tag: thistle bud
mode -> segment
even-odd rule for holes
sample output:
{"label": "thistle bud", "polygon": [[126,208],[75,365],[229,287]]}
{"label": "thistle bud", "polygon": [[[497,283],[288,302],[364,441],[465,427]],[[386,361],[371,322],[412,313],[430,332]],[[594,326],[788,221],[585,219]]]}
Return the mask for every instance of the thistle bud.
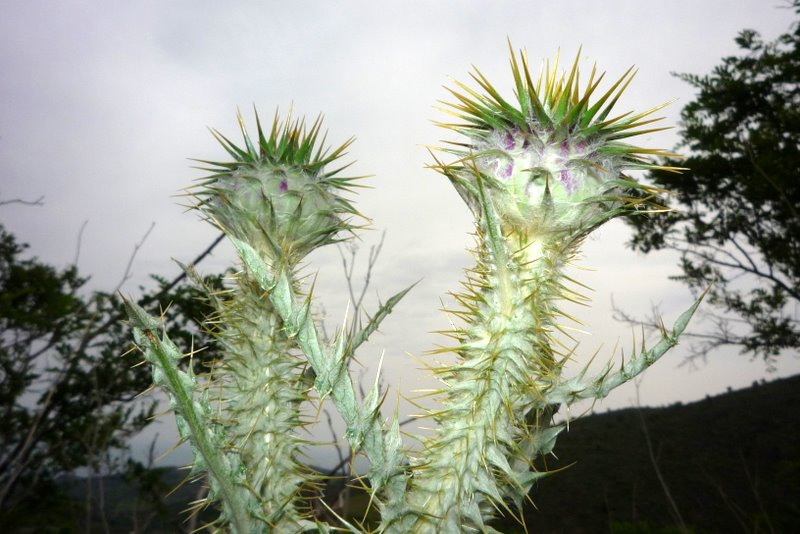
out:
{"label": "thistle bud", "polygon": [[597,76],[593,68],[584,90],[579,87],[578,56],[569,73],[558,74],[558,59],[544,67],[536,83],[532,82],[525,53],[518,56],[512,52],[511,65],[516,87],[518,106],[507,102],[478,70],[472,76],[486,94],[479,93],[456,81],[463,93],[450,90],[459,102],[448,104],[465,123],[442,125],[467,137],[467,141],[444,150],[459,157],[455,163],[438,167],[451,181],[479,219],[485,215],[480,192],[484,192],[506,232],[535,236],[565,234],[580,237],[607,220],[642,202],[652,189],[626,176],[625,171],[656,168],[676,170],[659,166],[648,159],[650,155],[670,156],[659,149],[645,149],[622,143],[621,139],[659,130],[638,128],[658,120],[649,116],[661,106],[637,115],[626,114],[609,120],[607,116],[634,75],[631,68],[604,94],[594,103],[589,102],[604,75]]}
{"label": "thistle bud", "polygon": [[196,195],[200,200],[198,208],[227,233],[247,242],[265,257],[274,261],[281,257],[295,264],[316,247],[337,241],[339,235],[353,229],[349,219],[358,213],[340,193],[353,187],[354,178],[338,177],[339,169],[328,171],[327,166],[340,158],[352,140],[348,141],[332,152],[317,145],[321,124],[320,118],[308,129],[302,120],[281,122],[276,114],[271,132],[266,137],[256,114],[258,140],[255,146],[245,128],[241,114],[239,120],[245,147],[238,147],[217,131],[211,131],[235,161],[228,163],[203,161],[214,174],[204,179]]}

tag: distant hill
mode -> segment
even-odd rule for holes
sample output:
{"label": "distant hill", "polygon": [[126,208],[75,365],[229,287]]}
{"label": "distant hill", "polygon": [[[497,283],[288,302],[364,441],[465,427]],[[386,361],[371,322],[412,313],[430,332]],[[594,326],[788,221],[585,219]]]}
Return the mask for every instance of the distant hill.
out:
{"label": "distant hill", "polygon": [[[693,532],[800,532],[800,376],[794,376],[692,403],[661,408],[627,409],[589,416],[571,423],[569,432],[562,433],[555,450],[559,459],[548,464],[551,469],[574,465],[543,480],[530,495],[539,511],[530,506],[526,519],[531,531],[539,533],[656,532],[677,532],[681,520]],[[678,511],[672,511],[649,454],[643,421],[649,433],[654,458]]]}
{"label": "distant hill", "polygon": [[[555,448],[559,459],[549,458],[547,469],[567,468],[542,480],[530,495],[535,506],[526,506],[525,515],[529,533],[612,533],[627,534],[692,532],[696,534],[744,532],[785,533],[800,531],[800,375],[713,397],[695,403],[658,408],[627,409],[589,416],[572,422],[569,431],[562,433]],[[180,514],[197,495],[199,484],[186,485],[157,506],[118,476],[104,479],[107,530],[114,533],[133,532],[162,533],[180,532],[187,527],[185,514]],[[50,528],[42,528],[44,517],[39,517],[38,528],[6,528],[1,532],[82,532],[71,525],[83,525],[80,514],[86,491],[85,480],[73,479],[64,484],[74,503],[74,521],[56,526],[57,519],[49,519]],[[184,478],[184,471],[165,468],[149,481],[156,494],[164,495]],[[649,455],[643,422],[649,433],[653,456],[674,504],[672,508]],[[499,521],[496,526],[502,532],[524,532],[516,523]],[[99,518],[92,531],[104,532],[105,528]],[[209,509],[204,517],[214,519],[216,513]]]}

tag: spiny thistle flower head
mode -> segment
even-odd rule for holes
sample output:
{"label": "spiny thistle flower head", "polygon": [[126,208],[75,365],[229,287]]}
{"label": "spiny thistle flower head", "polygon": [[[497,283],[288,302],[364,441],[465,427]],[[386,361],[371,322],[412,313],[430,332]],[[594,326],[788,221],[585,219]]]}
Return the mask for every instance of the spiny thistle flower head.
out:
{"label": "spiny thistle flower head", "polygon": [[604,76],[593,68],[583,90],[579,78],[579,52],[568,74],[558,72],[558,57],[544,65],[536,83],[531,77],[525,52],[516,55],[511,49],[511,68],[515,85],[516,105],[506,101],[485,77],[476,68],[471,76],[483,92],[475,91],[463,83],[455,82],[460,90],[448,89],[456,99],[444,110],[466,122],[455,124],[439,124],[467,137],[467,142],[455,142],[443,150],[459,158],[452,164],[439,164],[435,167],[450,179],[477,217],[485,216],[481,198],[489,198],[506,232],[529,234],[568,234],[582,236],[604,222],[643,203],[655,190],[625,176],[625,171],[655,169],[678,170],[657,165],[649,157],[673,155],[657,149],[641,148],[622,142],[627,138],[666,128],[640,128],[661,119],[649,117],[663,105],[642,113],[609,117],[613,107],[634,76],[632,67],[594,102],[590,102]]}
{"label": "spiny thistle flower head", "polygon": [[211,166],[202,168],[215,173],[203,179],[194,194],[200,201],[196,207],[229,234],[246,241],[263,255],[274,260],[281,257],[295,263],[315,248],[339,240],[342,233],[352,231],[351,218],[360,215],[342,193],[353,190],[359,177],[343,177],[338,175],[347,165],[333,169],[328,168],[343,156],[352,139],[333,150],[325,146],[325,135],[320,139],[321,117],[308,128],[303,119],[291,120],[291,112],[283,122],[276,111],[270,134],[265,134],[256,111],[257,138],[254,143],[246,130],[242,116],[237,114],[245,146],[238,146],[216,130],[211,132],[232,158],[231,162],[198,161]]}

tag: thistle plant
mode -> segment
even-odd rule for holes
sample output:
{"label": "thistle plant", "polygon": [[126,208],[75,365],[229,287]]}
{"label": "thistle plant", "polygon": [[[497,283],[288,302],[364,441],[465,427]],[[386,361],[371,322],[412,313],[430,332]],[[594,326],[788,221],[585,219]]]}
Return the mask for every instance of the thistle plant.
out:
{"label": "thistle plant", "polygon": [[[315,520],[301,491],[320,479],[300,461],[306,444],[299,431],[305,424],[303,405],[329,398],[344,420],[348,444],[370,461],[365,480],[381,518],[379,532],[493,532],[490,522],[498,513],[521,518],[522,504],[533,484],[549,474],[535,461],[551,453],[565,425],[554,421],[558,409],[583,399],[600,399],[653,364],[676,343],[700,301],[694,303],[651,349],[643,345],[617,367],[611,361],[594,376],[588,366],[567,374],[573,354],[565,326],[574,319],[561,310],[565,302],[585,303],[582,286],[565,273],[587,235],[613,218],[661,210],[650,201],[659,191],[625,174],[633,170],[680,170],[661,166],[652,158],[671,154],[625,143],[628,138],[661,129],[651,127],[655,110],[613,116],[611,111],[635,74],[630,69],[601,93],[602,76],[593,68],[584,85],[579,80],[578,56],[567,72],[560,72],[557,58],[533,81],[524,51],[510,56],[516,102],[507,101],[477,69],[471,74],[475,87],[457,82],[445,110],[459,122],[440,124],[459,138],[436,150],[431,167],[450,180],[475,217],[475,266],[469,270],[453,314],[460,324],[450,333],[455,363],[428,367],[440,378],[439,406],[427,414],[436,423],[434,434],[422,440],[422,450],[404,450],[397,418],[385,419],[380,410],[385,395],[376,382],[360,400],[347,366],[352,356],[409,289],[399,292],[376,310],[362,329],[343,328],[326,340],[312,315],[313,292],[303,283],[302,264],[309,251],[354,236],[363,218],[347,198],[359,185],[359,177],[343,177],[340,161],[350,142],[332,150],[326,147],[319,119],[310,125],[276,115],[270,130],[265,132],[256,114],[257,135],[251,139],[240,117],[243,146],[213,131],[232,161],[202,163],[211,174],[192,189],[196,209],[225,233],[237,250],[242,268],[224,292],[206,291],[218,314],[208,322],[225,354],[203,377],[180,364],[186,356],[161,330],[161,322],[131,302],[126,303],[137,344],[152,367],[154,383],[168,392],[182,438],[192,444],[194,473],[207,475],[211,501],[221,509],[217,528],[235,533],[363,530],[343,519],[333,526]],[[186,268],[198,285],[202,278]]]}

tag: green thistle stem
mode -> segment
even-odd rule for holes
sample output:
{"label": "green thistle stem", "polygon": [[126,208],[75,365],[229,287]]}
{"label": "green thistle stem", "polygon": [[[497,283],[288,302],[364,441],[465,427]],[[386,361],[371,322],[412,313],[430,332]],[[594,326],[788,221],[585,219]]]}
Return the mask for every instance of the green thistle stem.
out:
{"label": "green thistle stem", "polygon": [[283,332],[282,322],[269,304],[263,300],[263,291],[252,278],[241,274],[235,291],[231,293],[226,302],[218,304],[220,324],[226,325],[218,337],[226,356],[213,373],[219,376],[221,395],[228,403],[227,430],[233,450],[237,452],[245,469],[245,483],[257,499],[250,501],[255,507],[249,512],[271,528],[272,533],[300,531],[303,520],[296,507],[302,482],[312,475],[297,459],[303,442],[295,433],[303,424],[299,417],[302,402],[307,400],[306,389],[301,378],[303,360],[291,351],[292,345]]}
{"label": "green thistle stem", "polygon": [[488,529],[484,521],[493,516],[495,509],[507,509],[506,500],[514,500],[518,506],[534,480],[543,474],[531,472],[531,457],[520,457],[519,443],[524,439],[539,443],[538,432],[549,430],[554,409],[546,404],[544,392],[551,380],[557,377],[560,367],[551,337],[558,311],[555,302],[562,294],[559,282],[560,269],[573,255],[575,245],[554,239],[530,240],[523,249],[503,236],[489,202],[482,201],[486,216],[479,224],[478,264],[468,280],[469,294],[456,296],[467,310],[455,314],[467,320],[467,326],[456,333],[458,362],[438,372],[446,386],[444,408],[434,415],[440,431],[425,444],[424,461],[415,473],[407,500],[409,513],[390,528],[392,532],[481,532]]}
{"label": "green thistle stem", "polygon": [[135,340],[153,369],[153,383],[163,388],[169,394],[171,407],[174,411],[181,439],[191,442],[194,458],[193,471],[198,472],[204,469],[208,472],[210,488],[209,498],[217,498],[221,501],[224,517],[235,534],[259,532],[258,520],[248,512],[248,503],[253,496],[241,483],[241,470],[237,458],[227,453],[224,440],[218,425],[212,424],[210,406],[206,397],[199,401],[194,398],[197,381],[190,368],[188,373],[178,369],[178,362],[185,357],[165,334],[159,338],[159,331],[162,327],[161,322],[150,315],[132,301],[124,300],[129,319],[133,327]]}
{"label": "green thistle stem", "polygon": [[[380,408],[382,398],[375,384],[362,405],[357,400],[352,379],[347,370],[348,352],[356,348],[346,340],[344,334],[340,333],[332,347],[324,347],[316,326],[310,315],[308,298],[302,305],[295,289],[291,271],[285,267],[268,265],[250,245],[231,236],[231,240],[245,265],[267,294],[270,302],[282,320],[287,335],[294,339],[307,358],[316,375],[314,386],[322,397],[329,395],[346,424],[346,437],[351,447],[357,451],[364,450],[371,464],[368,475],[373,493],[384,492],[388,502],[399,502],[405,488],[405,477],[402,465],[404,458],[399,430],[395,423],[388,431],[384,429]],[[398,300],[405,292],[395,296]]]}
{"label": "green thistle stem", "polygon": [[673,347],[678,344],[679,337],[684,331],[710,288],[707,288],[688,309],[681,314],[669,332],[662,324],[661,329],[661,338],[651,349],[647,349],[643,341],[641,349],[627,360],[622,363],[617,371],[611,373],[612,363],[608,364],[604,370],[591,380],[584,380],[584,373],[574,378],[551,384],[546,395],[549,402],[570,404],[583,399],[603,399],[615,388],[635,378],[656,362]]}

